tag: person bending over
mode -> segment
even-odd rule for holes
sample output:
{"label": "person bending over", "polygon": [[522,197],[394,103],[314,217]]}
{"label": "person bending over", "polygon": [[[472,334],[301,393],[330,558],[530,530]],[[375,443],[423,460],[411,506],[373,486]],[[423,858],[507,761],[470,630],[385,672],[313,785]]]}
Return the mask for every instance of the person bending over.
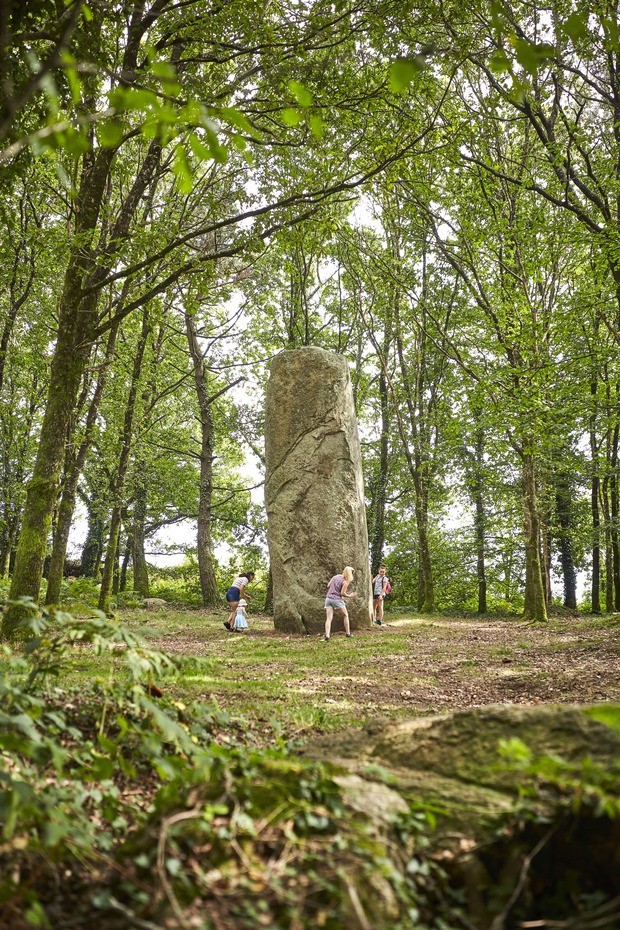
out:
{"label": "person bending over", "polygon": [[231,586],[227,591],[225,596],[230,608],[231,612],[227,620],[223,625],[230,631],[232,631],[237,608],[238,604],[241,599],[252,600],[251,596],[244,591],[246,587],[254,578],[256,574],[252,571],[240,573],[234,580]]}
{"label": "person bending over", "polygon": [[355,592],[348,592],[348,586],[352,582],[354,570],[351,566],[346,566],[343,570],[341,574],[334,575],[329,581],[325,603],[326,614],[325,635],[324,640],[329,642],[332,620],[333,620],[334,610],[341,610],[343,614],[344,626],[346,635],[349,639],[353,635],[350,630],[350,622],[345,602],[345,598],[356,597]]}

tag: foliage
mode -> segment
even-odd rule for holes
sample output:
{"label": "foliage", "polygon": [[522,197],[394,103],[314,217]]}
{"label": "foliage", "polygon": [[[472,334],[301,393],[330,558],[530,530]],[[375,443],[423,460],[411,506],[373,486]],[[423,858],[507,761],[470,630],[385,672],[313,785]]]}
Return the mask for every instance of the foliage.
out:
{"label": "foliage", "polygon": [[[2,757],[0,808],[3,836],[0,857],[6,864],[0,889],[0,914],[22,914],[31,924],[45,927],[65,914],[96,915],[101,926],[113,925],[114,914],[132,915],[132,919],[161,919],[165,913],[180,924],[199,909],[207,926],[225,916],[248,928],[266,920],[279,927],[363,925],[368,918],[377,926],[407,927],[423,901],[418,869],[408,868],[366,817],[352,816],[328,770],[290,756],[285,747],[258,752],[225,713],[207,706],[155,700],[155,681],[162,686],[175,664],[141,636],[98,615],[76,622],[69,614],[53,613],[27,622],[31,635],[22,655],[4,648],[1,685],[3,708],[0,730]],[[79,689],[56,686],[74,661],[76,648],[93,652],[110,672]],[[417,815],[398,825],[404,857],[417,846],[425,819]]]}

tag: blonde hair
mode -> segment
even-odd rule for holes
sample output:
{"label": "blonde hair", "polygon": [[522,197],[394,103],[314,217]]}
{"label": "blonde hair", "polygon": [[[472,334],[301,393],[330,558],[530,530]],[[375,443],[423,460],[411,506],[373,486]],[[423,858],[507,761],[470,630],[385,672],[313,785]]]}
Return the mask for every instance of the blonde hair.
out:
{"label": "blonde hair", "polygon": [[344,579],[349,582],[353,580],[353,576],[354,570],[351,566],[345,566],[342,573]]}

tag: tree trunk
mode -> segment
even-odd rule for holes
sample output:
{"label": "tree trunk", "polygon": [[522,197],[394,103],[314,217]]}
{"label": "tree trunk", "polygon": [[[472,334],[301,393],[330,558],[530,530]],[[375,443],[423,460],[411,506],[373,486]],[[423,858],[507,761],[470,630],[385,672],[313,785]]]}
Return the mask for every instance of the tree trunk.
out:
{"label": "tree trunk", "polygon": [[[58,314],[59,319],[55,350],[51,368],[47,402],[32,477],[28,486],[10,593],[11,600],[25,595],[38,602],[46,548],[64,459],[65,446],[85,364],[90,353],[97,316],[98,293],[94,291],[84,297],[83,290],[93,266],[93,255],[90,245],[96,228],[113,152],[110,148],[99,152],[94,159],[89,153],[84,158],[84,166],[76,206],[76,236],[70,252]],[[11,606],[3,618],[0,634],[4,639],[12,639],[24,610]]]}
{"label": "tree trunk", "polygon": [[485,552],[486,518],[483,493],[482,480],[478,475],[475,481],[473,492],[475,507],[475,528],[477,563],[477,614],[483,614],[487,612],[487,589],[485,559]]}
{"label": "tree trunk", "polygon": [[[103,261],[93,244],[115,149],[101,149],[94,153],[90,150],[84,155],[80,186],[75,205],[75,233],[69,256],[58,314],[59,321],[46,406],[32,478],[29,482],[11,587],[10,598],[28,596],[38,602],[44,557],[64,459],[66,441],[71,438],[71,422],[85,365],[90,354],[96,329],[100,285],[114,261],[121,243],[129,236],[131,223],[145,191],[157,171],[161,156],[161,144],[154,140],[123,203],[109,237],[114,244]],[[136,35],[128,37],[124,65],[128,69],[136,65],[130,56],[138,54],[139,42],[134,36],[143,32],[146,20],[137,15],[132,18],[130,29]],[[4,614],[0,634],[5,639],[13,638],[24,609],[14,606]]]}
{"label": "tree trunk", "polygon": [[133,539],[129,534],[126,543],[120,573],[119,591],[124,592],[127,588],[127,574],[132,551]]}
{"label": "tree trunk", "polygon": [[577,609],[576,597],[577,577],[573,556],[572,533],[572,521],[571,506],[572,502],[571,487],[568,475],[560,474],[556,479],[556,508],[560,527],[559,542],[564,591],[564,606],[570,609]]}
{"label": "tree trunk", "polygon": [[589,423],[589,430],[592,470],[591,483],[592,546],[591,608],[594,613],[601,613],[600,592],[600,542],[601,538],[599,500],[600,487],[598,442],[596,432],[598,379],[595,373],[590,384],[590,391],[593,407]]}
{"label": "tree trunk", "polygon": [[273,615],[273,580],[271,566],[269,566],[268,574],[267,587],[264,609],[265,613],[271,616]]}
{"label": "tree trunk", "polygon": [[123,495],[133,437],[133,422],[143,358],[148,336],[151,329],[146,308],[143,312],[142,330],[138,342],[133,366],[131,383],[125,411],[121,446],[114,490],[114,500],[108,542],[103,570],[98,608],[105,612],[109,612],[109,597],[112,586],[115,566],[119,563],[117,555],[124,502]]}
{"label": "tree trunk", "polygon": [[105,523],[100,513],[96,510],[95,506],[89,506],[88,515],[88,529],[86,539],[82,551],[80,573],[83,577],[87,577],[96,578],[98,575],[103,550],[103,546],[105,535]]}
{"label": "tree trunk", "polygon": [[46,605],[58,604],[60,600],[60,593],[67,547],[75,507],[78,483],[91,445],[92,435],[105,385],[108,369],[113,357],[119,323],[110,328],[104,359],[101,364],[95,388],[86,419],[84,436],[77,452],[72,461],[67,463],[66,476],[59,508],[58,519],[48,577],[48,583],[45,601]]}
{"label": "tree trunk", "polygon": [[620,427],[618,424],[614,427],[611,452],[611,469],[609,479],[609,493],[611,508],[611,520],[610,524],[612,557],[613,585],[613,601],[615,610],[620,610],[620,554],[619,531],[619,509],[617,476],[618,460],[618,450]]}
{"label": "tree trunk", "polygon": [[201,431],[200,474],[200,486],[197,533],[198,561],[203,607],[218,607],[221,602],[213,563],[211,530],[213,473],[213,436],[212,399],[209,397],[203,356],[200,348],[194,316],[186,312],[185,318],[188,343],[194,369],[194,377],[200,417]]}
{"label": "tree trunk", "polygon": [[[120,576],[121,572],[120,565],[120,529],[117,537],[118,541],[114,559],[112,589],[112,595],[117,596],[120,590]],[[122,515],[121,520],[122,522]]]}
{"label": "tree trunk", "polygon": [[[372,518],[372,528],[370,542],[370,550],[371,572],[373,576],[377,574],[383,559],[383,549],[385,542],[385,522],[387,483],[389,467],[389,436],[390,424],[388,384],[384,367],[381,363],[379,378],[379,393],[381,412],[381,426],[379,459],[378,466],[373,485]],[[383,359],[386,359],[389,351],[389,334],[386,334],[382,351]]]}
{"label": "tree trunk", "polygon": [[[526,566],[524,619],[531,622],[543,622],[548,621],[540,558],[540,525],[536,492],[535,462],[533,452],[524,452],[523,457],[522,473],[524,502],[525,554]],[[524,444],[525,448],[531,447],[531,439],[527,439]]]}
{"label": "tree trunk", "polygon": [[6,528],[2,538],[2,544],[0,548],[0,578],[7,578],[11,553],[13,550],[18,528],[18,520],[16,516],[15,518]]}
{"label": "tree trunk", "polygon": [[[409,382],[400,329],[396,341],[409,419],[409,425],[413,441],[413,455],[410,448],[402,418],[398,418],[400,435],[415,490],[415,511],[418,542],[419,574],[420,582],[418,588],[418,611],[430,614],[434,609],[434,585],[432,564],[428,534],[428,491],[430,463],[420,433],[414,400]],[[416,397],[420,396],[422,384],[416,383]],[[398,311],[396,317],[398,323]]]}
{"label": "tree trunk", "polygon": [[613,589],[613,559],[612,552],[611,519],[609,501],[609,494],[608,490],[609,480],[606,474],[601,485],[601,503],[603,511],[605,523],[604,527],[605,539],[605,574],[604,579],[605,609],[609,614],[614,610]]}
{"label": "tree trunk", "polygon": [[145,598],[149,597],[149,585],[148,568],[145,555],[145,525],[147,510],[147,488],[145,482],[140,478],[141,470],[138,466],[136,470],[138,476],[132,533],[133,565],[133,591]]}

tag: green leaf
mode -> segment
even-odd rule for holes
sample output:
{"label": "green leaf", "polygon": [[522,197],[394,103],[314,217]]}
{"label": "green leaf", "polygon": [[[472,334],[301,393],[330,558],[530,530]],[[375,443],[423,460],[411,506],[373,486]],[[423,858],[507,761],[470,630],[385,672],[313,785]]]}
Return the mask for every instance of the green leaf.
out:
{"label": "green leaf", "polygon": [[100,145],[105,148],[112,148],[118,145],[122,139],[123,133],[122,129],[119,123],[114,120],[97,125],[97,134]]}
{"label": "green leaf", "polygon": [[589,717],[615,730],[620,730],[620,705],[608,704],[602,704],[585,708],[584,713]]}
{"label": "green leaf", "polygon": [[232,137],[232,141],[234,146],[238,152],[242,153],[247,147],[247,143],[245,139],[241,136],[235,133]]}
{"label": "green leaf", "polygon": [[588,33],[587,23],[589,15],[573,12],[564,22],[560,23],[560,29],[575,42],[586,37]]}
{"label": "green leaf", "polygon": [[287,108],[282,111],[281,117],[285,125],[291,126],[295,126],[300,123],[302,118],[300,113],[296,109],[292,108]]}
{"label": "green leaf", "polygon": [[218,112],[222,119],[239,129],[248,133],[254,133],[255,131],[245,114],[236,108],[232,107],[222,107]]}
{"label": "green leaf", "polygon": [[503,49],[497,49],[491,56],[489,63],[490,69],[496,73],[510,72],[511,66],[510,60]]}
{"label": "green leaf", "polygon": [[403,93],[407,88],[415,76],[426,67],[426,61],[424,56],[417,55],[412,58],[398,58],[390,65],[389,80],[391,90],[395,93]]}
{"label": "green leaf", "polygon": [[175,149],[173,165],[173,171],[175,175],[177,186],[181,193],[186,194],[191,191],[193,184],[192,176],[185,148],[180,142]]}
{"label": "green leaf", "polygon": [[322,118],[317,114],[310,117],[308,121],[312,133],[318,140],[322,139],[324,132],[324,124]]}
{"label": "green leaf", "polygon": [[205,130],[207,141],[211,155],[216,162],[221,163],[225,163],[228,158],[228,153],[225,147],[220,144],[217,134],[215,131],[207,126]]}
{"label": "green leaf", "polygon": [[24,917],[27,923],[34,927],[41,928],[50,928],[51,925],[41,903],[36,899],[29,907],[25,913]]}
{"label": "green leaf", "polygon": [[191,150],[195,157],[201,161],[204,161],[212,158],[212,153],[209,147],[205,146],[196,133],[190,133],[188,139]]}
{"label": "green leaf", "polygon": [[165,93],[176,96],[180,93],[181,87],[177,80],[175,69],[169,62],[157,60],[151,64],[151,69],[153,73],[159,80]]}
{"label": "green leaf", "polygon": [[288,86],[289,90],[300,106],[305,107],[311,106],[313,102],[313,95],[304,85],[294,80],[290,80]]}
{"label": "green leaf", "polygon": [[72,832],[70,824],[67,821],[63,822],[56,822],[49,820],[44,827],[43,834],[45,844],[49,846],[56,846],[60,843]]}
{"label": "green leaf", "polygon": [[546,43],[535,44],[525,39],[514,39],[513,42],[517,61],[529,74],[535,75],[538,69],[544,62],[555,54],[555,49],[550,45]]}
{"label": "green leaf", "polygon": [[72,102],[74,104],[79,103],[81,99],[81,83],[74,67],[75,59],[66,51],[62,56],[62,61],[66,66],[64,72],[70,89]]}
{"label": "green leaf", "polygon": [[84,18],[86,22],[91,22],[93,18],[93,14],[89,7],[86,3],[82,3],[81,7]]}

